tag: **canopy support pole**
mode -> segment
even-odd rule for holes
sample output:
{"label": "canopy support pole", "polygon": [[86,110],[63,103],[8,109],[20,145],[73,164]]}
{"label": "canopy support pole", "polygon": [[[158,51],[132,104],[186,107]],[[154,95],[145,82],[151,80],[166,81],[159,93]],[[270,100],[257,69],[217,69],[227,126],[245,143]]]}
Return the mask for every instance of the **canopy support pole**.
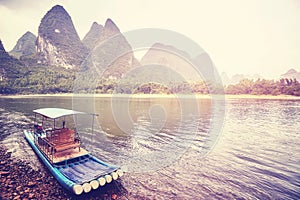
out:
{"label": "canopy support pole", "polygon": [[96,115],[92,114],[93,117],[92,122],[92,134],[93,136],[94,128],[94,116]]}
{"label": "canopy support pole", "polygon": [[62,124],[63,128],[65,128],[66,121],[66,117],[64,115],[63,126]]}

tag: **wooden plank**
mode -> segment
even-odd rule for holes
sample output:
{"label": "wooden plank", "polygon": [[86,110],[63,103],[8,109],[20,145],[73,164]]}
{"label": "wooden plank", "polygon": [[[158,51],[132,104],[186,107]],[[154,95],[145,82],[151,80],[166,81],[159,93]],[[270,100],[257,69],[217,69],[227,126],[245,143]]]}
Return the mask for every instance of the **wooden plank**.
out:
{"label": "wooden plank", "polygon": [[53,163],[56,163],[66,160],[89,154],[89,153],[86,149],[82,148],[81,149],[79,153],[78,150],[71,149],[67,151],[58,152],[54,154],[53,161]]}
{"label": "wooden plank", "polygon": [[80,151],[80,143],[73,142],[71,143],[67,143],[63,145],[55,145],[54,147],[56,152],[62,151],[70,149],[79,148]]}
{"label": "wooden plank", "polygon": [[79,142],[75,140],[75,134],[74,130],[62,129],[60,129],[58,133],[58,130],[52,131],[54,132],[49,131],[48,136],[48,140],[55,145],[70,144],[70,143],[75,144],[75,142]]}

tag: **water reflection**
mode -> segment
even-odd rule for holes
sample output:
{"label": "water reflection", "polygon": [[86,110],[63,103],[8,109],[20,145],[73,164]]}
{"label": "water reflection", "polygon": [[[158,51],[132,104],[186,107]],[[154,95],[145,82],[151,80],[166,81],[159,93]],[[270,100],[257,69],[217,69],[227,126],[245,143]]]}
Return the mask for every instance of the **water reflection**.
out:
{"label": "water reflection", "polygon": [[[168,98],[164,99],[152,98],[143,99],[133,98],[128,97],[118,98],[100,98],[92,99],[89,97],[86,99],[82,98],[75,103],[82,106],[83,102],[90,105],[93,103],[95,112],[101,114],[97,117],[96,126],[93,135],[90,131],[82,130],[82,141],[96,154],[111,162],[116,162],[120,165],[126,165],[131,172],[157,170],[167,166],[178,160],[185,151],[192,146],[198,133],[200,132],[204,135],[208,135],[210,128],[210,117],[212,114],[212,104],[210,99],[204,99],[200,101],[189,98],[182,99],[178,98]],[[84,121],[87,126],[92,123],[82,119],[79,126],[83,127]],[[195,140],[199,141],[205,142],[205,136]],[[198,147],[199,151],[202,149]]]}
{"label": "water reflection", "polygon": [[[197,108],[192,111],[187,107],[184,117],[181,104],[190,105],[191,99],[116,99],[116,111],[125,112],[117,116],[118,120],[130,116],[130,126],[119,127],[111,105],[113,101],[109,98],[98,98],[95,100],[80,99],[84,106],[81,110],[91,112],[95,111],[101,115],[95,119],[97,127],[93,135],[90,127],[92,120],[90,115],[82,119],[78,118],[79,123],[84,125],[85,129],[80,130],[84,145],[88,146],[93,153],[104,160],[118,164],[125,164],[133,166],[132,171],[139,172],[146,165],[151,167],[157,164],[156,160],[166,160],[164,167],[156,171],[137,173],[129,173],[121,179],[125,194],[130,199],[148,198],[153,199],[161,198],[166,199],[254,199],[300,199],[300,137],[299,133],[300,121],[300,101],[290,100],[278,100],[244,99],[228,100],[226,107],[226,119],[221,137],[215,147],[206,157],[202,157],[201,153],[211,139],[210,132],[213,125],[212,119],[221,109],[213,109],[215,103],[207,99],[197,99]],[[0,107],[1,143],[11,149],[15,155],[30,162],[35,166],[39,163],[34,154],[23,138],[21,132],[32,120],[32,110],[43,107],[58,107],[71,108],[74,100],[67,98],[50,97],[48,98],[0,98]],[[197,130],[194,136],[189,130]],[[189,148],[183,145],[189,143]],[[171,153],[176,156],[168,157]]]}

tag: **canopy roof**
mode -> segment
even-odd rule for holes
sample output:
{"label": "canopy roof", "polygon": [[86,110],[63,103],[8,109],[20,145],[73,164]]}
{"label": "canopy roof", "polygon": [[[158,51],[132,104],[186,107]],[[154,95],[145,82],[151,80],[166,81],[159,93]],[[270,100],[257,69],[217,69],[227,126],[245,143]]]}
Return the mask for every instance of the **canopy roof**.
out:
{"label": "canopy roof", "polygon": [[45,117],[54,119],[57,118],[70,115],[83,114],[88,114],[88,113],[76,111],[67,109],[59,108],[43,108],[39,109],[33,110],[33,112],[44,116]]}

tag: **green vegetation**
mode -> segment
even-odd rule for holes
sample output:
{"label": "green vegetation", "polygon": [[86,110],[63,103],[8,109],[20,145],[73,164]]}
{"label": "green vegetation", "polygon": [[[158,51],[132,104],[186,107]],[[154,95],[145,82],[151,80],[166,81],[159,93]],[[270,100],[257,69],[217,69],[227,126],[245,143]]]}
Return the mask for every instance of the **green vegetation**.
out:
{"label": "green vegetation", "polygon": [[263,95],[281,95],[279,94],[287,95],[300,96],[300,83],[295,79],[281,79],[278,81],[271,80],[259,79],[255,81],[247,79],[244,79],[237,84],[235,85],[229,85],[225,90],[227,94],[242,94]]}
{"label": "green vegetation", "polygon": [[37,66],[33,67],[7,68],[11,70],[6,70],[7,75],[4,80],[0,82],[0,94],[35,94],[58,93],[67,93],[73,91],[73,82],[75,78],[75,74],[74,71],[65,69],[60,67]]}
{"label": "green vegetation", "polygon": [[226,94],[241,94],[264,95],[281,95],[279,94],[300,96],[300,83],[295,79],[282,79],[278,81],[261,79],[255,81],[247,79],[241,81],[235,85],[230,85],[225,88],[224,87],[207,82],[200,81],[196,82],[167,82],[163,84],[151,81],[139,82],[132,77],[128,79],[120,79],[122,80],[103,78],[99,80],[97,74],[87,74],[77,79],[75,70],[51,66],[30,66],[12,58],[6,58],[2,64],[2,74],[5,74],[3,80],[0,80],[0,94],[43,94],[66,93],[70,93],[74,92],[74,83],[76,78],[77,89],[76,92],[107,94],[117,93],[124,94],[181,94],[207,94],[211,93],[216,94],[222,93],[224,89]]}
{"label": "green vegetation", "polygon": [[[12,64],[4,68],[6,76],[0,83],[0,94],[43,94],[66,93],[70,93],[74,92],[74,85],[76,78],[76,83],[75,87],[77,92],[88,93],[111,94],[113,93],[130,94],[169,94],[173,93],[190,94],[200,93],[205,94],[209,93],[209,88],[213,88],[212,84],[208,85],[203,82],[189,82],[173,83],[171,82],[164,84],[153,82],[138,82],[134,79],[126,80],[109,79],[105,78],[99,79],[96,74],[91,74],[81,75],[77,80],[76,77],[76,72],[71,69],[66,69],[61,67],[47,66],[37,66],[27,67]],[[216,93],[217,89],[210,91]]]}

